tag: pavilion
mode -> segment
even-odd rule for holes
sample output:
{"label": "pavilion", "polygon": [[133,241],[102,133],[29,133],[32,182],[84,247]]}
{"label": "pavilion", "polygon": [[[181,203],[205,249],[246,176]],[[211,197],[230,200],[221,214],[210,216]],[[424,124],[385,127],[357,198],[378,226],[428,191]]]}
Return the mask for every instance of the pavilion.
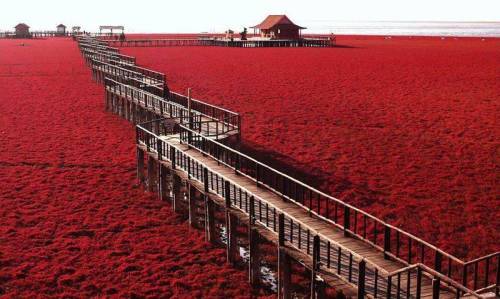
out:
{"label": "pavilion", "polygon": [[299,26],[295,24],[285,15],[269,15],[266,19],[259,24],[250,28],[254,28],[254,33],[257,34],[257,31],[260,31],[260,36],[263,38],[275,39],[290,40],[297,40],[301,38],[301,30],[307,28]]}

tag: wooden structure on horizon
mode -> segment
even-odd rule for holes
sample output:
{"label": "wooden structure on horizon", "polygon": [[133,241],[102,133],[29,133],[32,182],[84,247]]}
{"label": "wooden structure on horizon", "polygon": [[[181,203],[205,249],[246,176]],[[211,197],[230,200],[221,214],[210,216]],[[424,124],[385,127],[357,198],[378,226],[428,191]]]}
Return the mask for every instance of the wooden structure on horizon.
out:
{"label": "wooden structure on horizon", "polygon": [[30,38],[31,36],[29,29],[30,28],[27,24],[23,23],[20,23],[14,27],[15,29],[15,37],[18,38]]}
{"label": "wooden structure on horizon", "polygon": [[104,25],[99,27],[99,35],[102,35],[103,33],[103,31],[109,30],[110,32],[104,35],[113,35],[113,30],[118,30],[122,31],[119,33],[122,34],[124,33],[124,26],[119,25],[119,26]]}
{"label": "wooden structure on horizon", "polygon": [[249,27],[254,29],[254,35],[260,32],[260,36],[263,38],[277,39],[286,40],[297,40],[301,38],[301,30],[306,28],[295,24],[285,15],[269,15],[266,19],[259,24],[251,27]]}
{"label": "wooden structure on horizon", "polygon": [[[92,37],[78,37],[79,46],[86,61],[91,68],[94,79],[104,83],[106,109],[136,124],[136,138],[137,178],[149,192],[155,192],[160,199],[170,202],[174,211],[186,214],[190,225],[204,230],[207,242],[225,244],[228,263],[235,264],[243,260],[239,253],[242,248],[249,253],[248,272],[250,284],[255,285],[262,283],[263,242],[274,245],[277,257],[277,289],[279,298],[291,298],[293,261],[306,268],[310,274],[310,298],[324,298],[326,284],[350,298],[419,299],[446,299],[500,297],[500,251],[469,261],[463,261],[429,243],[366,212],[318,190],[230,146],[230,139],[241,139],[241,118],[239,114],[192,98],[161,89],[166,88],[165,75],[135,65],[135,59],[123,56],[105,42]],[[246,234],[238,233],[242,227],[246,228]]]}
{"label": "wooden structure on horizon", "polygon": [[66,35],[66,26],[64,24],[60,24],[56,27],[56,31],[57,35],[63,36]]}

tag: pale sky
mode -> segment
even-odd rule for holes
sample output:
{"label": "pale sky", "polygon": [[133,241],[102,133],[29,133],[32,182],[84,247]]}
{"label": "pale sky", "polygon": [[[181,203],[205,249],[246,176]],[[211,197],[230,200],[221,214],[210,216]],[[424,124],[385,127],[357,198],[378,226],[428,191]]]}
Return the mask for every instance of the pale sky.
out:
{"label": "pale sky", "polygon": [[63,23],[70,28],[75,25],[82,25],[82,30],[97,31],[99,25],[124,25],[127,32],[182,32],[223,31],[228,28],[238,29],[258,24],[267,14],[287,14],[294,22],[309,28],[309,32],[314,32],[317,24],[338,21],[456,21],[479,22],[500,22],[500,0],[344,0],[340,1],[318,0],[255,0],[251,1],[217,0],[210,1],[178,0],[174,1],[146,0],[131,1],[99,0],[70,1],[64,0],[27,0],[21,1],[3,0],[0,6],[0,30],[12,30],[17,23],[24,22],[31,26],[31,30],[55,30],[56,24]]}

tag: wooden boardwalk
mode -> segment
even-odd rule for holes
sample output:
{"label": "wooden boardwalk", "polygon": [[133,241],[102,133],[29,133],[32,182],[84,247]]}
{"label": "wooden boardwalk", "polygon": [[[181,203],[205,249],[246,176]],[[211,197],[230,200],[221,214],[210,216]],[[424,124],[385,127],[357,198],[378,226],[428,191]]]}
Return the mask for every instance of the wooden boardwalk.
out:
{"label": "wooden boardwalk", "polygon": [[[237,259],[238,241],[236,223],[248,223],[249,282],[258,284],[260,263],[259,244],[262,238],[276,245],[278,257],[278,294],[280,298],[289,298],[291,286],[291,260],[297,261],[311,272],[311,297],[323,298],[325,283],[349,297],[368,298],[422,298],[499,297],[500,265],[500,252],[494,253],[471,261],[465,262],[416,237],[342,201],[321,192],[226,145],[226,139],[241,135],[241,119],[238,114],[167,90],[166,84],[159,73],[136,66],[129,57],[119,57],[115,51],[102,48],[102,43],[86,38],[80,40],[80,50],[93,70],[94,79],[105,84],[107,109],[137,124],[136,131],[138,179],[152,192],[157,192],[161,199],[171,201],[174,210],[181,212],[185,207],[191,224],[202,222],[209,242],[215,239],[214,206],[220,206],[225,212],[225,241],[229,263]],[[202,216],[194,212],[203,209]]]}
{"label": "wooden boardwalk", "polygon": [[228,47],[251,48],[274,47],[335,47],[335,42],[325,38],[318,38],[312,39],[308,39],[290,40],[266,40],[260,39],[238,40],[212,39],[135,39],[131,39],[122,41],[118,40],[107,40],[108,45],[116,47],[169,47],[180,46],[184,47],[189,46],[211,46]]}

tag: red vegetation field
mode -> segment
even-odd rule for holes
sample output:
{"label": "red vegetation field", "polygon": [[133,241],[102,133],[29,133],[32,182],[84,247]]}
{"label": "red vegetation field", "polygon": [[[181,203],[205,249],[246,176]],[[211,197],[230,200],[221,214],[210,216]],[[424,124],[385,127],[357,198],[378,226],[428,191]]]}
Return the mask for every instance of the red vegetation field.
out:
{"label": "red vegetation field", "polygon": [[119,297],[158,296],[181,298],[212,297],[249,297],[250,293],[245,272],[233,269],[225,264],[225,252],[205,243],[201,231],[191,229],[164,204],[135,184],[135,162],[134,131],[131,125],[118,117],[104,111],[103,88],[91,82],[90,72],[83,64],[76,43],[68,39],[49,39],[45,40],[0,40],[0,295],[18,298],[53,297],[98,297],[115,295]]}
{"label": "red vegetation field", "polygon": [[203,99],[243,114],[243,137],[246,143],[270,151],[269,155],[293,165],[319,179],[317,185],[334,195],[404,228],[462,258],[473,258],[499,249],[500,227],[499,191],[498,186],[499,129],[497,120],[500,110],[500,39],[456,38],[426,38],[338,37],[338,43],[345,46],[331,49],[295,48],[246,49],[209,47],[175,48],[124,48],[123,52],[137,57],[138,63],[166,73],[171,89],[183,92],[191,86],[195,98]]}

